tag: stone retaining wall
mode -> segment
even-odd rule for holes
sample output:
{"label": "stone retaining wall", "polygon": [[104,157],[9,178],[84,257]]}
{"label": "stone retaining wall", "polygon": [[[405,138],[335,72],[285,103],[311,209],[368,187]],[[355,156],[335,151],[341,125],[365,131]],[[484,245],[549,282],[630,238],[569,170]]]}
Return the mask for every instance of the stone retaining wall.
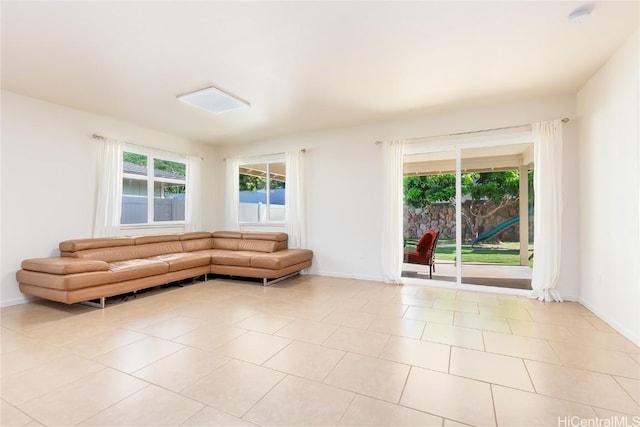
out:
{"label": "stone retaining wall", "polygon": [[[439,230],[441,239],[455,239],[456,222],[455,213],[455,206],[448,203],[434,203],[421,208],[404,208],[404,236],[418,238],[422,236],[426,230],[431,229]],[[517,202],[500,210],[491,216],[484,219],[479,231],[479,235],[510,218],[519,215]],[[517,223],[484,242],[513,241],[519,241],[519,223]],[[475,238],[463,218],[463,241],[470,241]],[[468,212],[472,201],[464,201],[462,205],[463,212],[473,219]],[[529,240],[533,241],[533,216],[529,216]],[[483,208],[488,212],[496,206],[492,201],[486,201]],[[477,201],[474,206],[479,206]]]}

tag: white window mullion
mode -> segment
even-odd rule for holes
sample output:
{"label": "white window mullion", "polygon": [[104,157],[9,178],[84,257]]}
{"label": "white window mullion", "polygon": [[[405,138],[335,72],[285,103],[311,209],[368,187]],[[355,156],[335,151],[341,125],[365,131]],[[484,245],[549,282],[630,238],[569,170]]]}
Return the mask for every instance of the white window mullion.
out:
{"label": "white window mullion", "polygon": [[461,176],[462,170],[461,149],[458,145],[455,150],[456,152],[456,169],[455,173],[456,201],[455,205],[456,207],[456,258],[456,284],[459,285],[462,283],[462,252],[461,248],[462,242],[462,201]]}
{"label": "white window mullion", "polygon": [[265,187],[266,194],[266,208],[265,217],[267,222],[270,222],[270,184],[270,163],[266,163],[266,189]]}
{"label": "white window mullion", "polygon": [[147,199],[148,221],[150,224],[155,223],[154,212],[154,159],[152,156],[148,156],[147,179]]}

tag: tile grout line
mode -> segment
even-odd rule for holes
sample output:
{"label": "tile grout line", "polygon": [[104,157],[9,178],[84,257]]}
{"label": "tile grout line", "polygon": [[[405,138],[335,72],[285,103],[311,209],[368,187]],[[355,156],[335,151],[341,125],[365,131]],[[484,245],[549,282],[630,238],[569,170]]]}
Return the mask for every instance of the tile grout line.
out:
{"label": "tile grout line", "polygon": [[280,384],[287,378],[290,376],[286,373],[282,378],[267,391],[248,409],[239,417],[237,418],[240,418],[246,421],[251,422],[251,421],[244,418],[255,407],[269,394]]}
{"label": "tile grout line", "polygon": [[343,412],[340,417],[335,424],[337,426],[339,426],[353,404],[353,403],[358,395],[357,393],[353,392],[353,395],[349,403]]}
{"label": "tile grout line", "polygon": [[406,377],[402,387],[400,395],[399,395],[397,404],[399,405],[401,401],[405,391],[408,380],[414,367],[413,365],[409,365],[409,370]]}
{"label": "tile grout line", "polygon": [[[611,374],[610,375],[616,384],[631,398],[631,400],[635,402],[637,406],[640,406],[640,402],[635,399],[629,392],[618,380],[615,375]],[[620,376],[623,378],[627,378],[628,377],[624,377]],[[639,385],[640,387],[640,383],[639,381]]]}
{"label": "tile grout line", "polygon": [[526,362],[526,359],[523,358],[521,359],[528,377],[532,386],[533,389],[536,394],[538,393],[534,382]]}
{"label": "tile grout line", "polygon": [[148,384],[144,387],[120,399],[108,406],[100,410],[96,413],[84,419],[75,425],[84,425],[85,422],[94,417],[106,411],[116,405],[122,401],[127,399],[132,396],[148,388],[153,384],[149,383],[146,383]]}
{"label": "tile grout line", "polygon": [[493,384],[490,384],[490,392],[492,405],[494,420],[496,426],[498,426],[498,420],[496,408],[495,404],[495,400],[493,388]]}

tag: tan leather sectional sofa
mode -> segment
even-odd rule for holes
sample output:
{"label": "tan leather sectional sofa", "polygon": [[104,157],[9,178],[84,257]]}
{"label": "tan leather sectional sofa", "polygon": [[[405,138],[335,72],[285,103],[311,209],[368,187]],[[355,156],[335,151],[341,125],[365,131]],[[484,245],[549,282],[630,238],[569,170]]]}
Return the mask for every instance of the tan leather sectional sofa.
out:
{"label": "tan leather sectional sofa", "polygon": [[311,266],[313,251],[305,249],[288,249],[288,237],[286,233],[248,233],[223,231],[131,237],[97,238],[64,241],[59,244],[60,256],[25,260],[16,275],[22,293],[68,304],[96,300],[104,308],[105,298],[210,273],[243,277],[262,278],[265,286]]}

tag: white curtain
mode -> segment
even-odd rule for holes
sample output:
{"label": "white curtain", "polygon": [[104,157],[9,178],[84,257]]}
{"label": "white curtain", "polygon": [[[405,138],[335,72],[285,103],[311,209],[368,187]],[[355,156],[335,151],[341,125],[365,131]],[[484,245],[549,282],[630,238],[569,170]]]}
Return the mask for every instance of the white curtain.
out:
{"label": "white curtain", "polygon": [[187,156],[187,171],[186,194],[185,217],[185,231],[200,231],[202,226],[201,217],[201,211],[202,207],[201,202],[201,157],[197,156]]}
{"label": "white curtain", "polygon": [[563,301],[557,290],[561,261],[562,221],[562,125],[560,119],[548,122],[534,123],[532,129],[534,144],[534,159],[535,163],[534,184],[535,197],[534,224],[534,264],[532,276],[532,290],[531,297],[546,301]]}
{"label": "white curtain", "polygon": [[98,141],[100,148],[97,169],[97,190],[95,215],[93,237],[109,237],[119,235],[120,229],[121,210],[122,202],[122,193],[123,143],[109,139],[103,139]]}
{"label": "white curtain", "polygon": [[306,248],[306,214],[305,203],[306,199],[305,188],[305,157],[306,155],[304,150],[296,150],[286,153],[286,176],[285,199],[285,212],[286,230],[288,234],[288,244],[290,248]]}
{"label": "white curtain", "polygon": [[226,184],[225,211],[225,226],[226,230],[236,231],[240,230],[239,221],[239,167],[240,161],[237,159],[226,159]]}
{"label": "white curtain", "polygon": [[401,284],[401,279],[403,255],[403,141],[384,141],[383,146],[383,196],[382,205],[383,213],[382,236],[382,272],[386,283]]}

